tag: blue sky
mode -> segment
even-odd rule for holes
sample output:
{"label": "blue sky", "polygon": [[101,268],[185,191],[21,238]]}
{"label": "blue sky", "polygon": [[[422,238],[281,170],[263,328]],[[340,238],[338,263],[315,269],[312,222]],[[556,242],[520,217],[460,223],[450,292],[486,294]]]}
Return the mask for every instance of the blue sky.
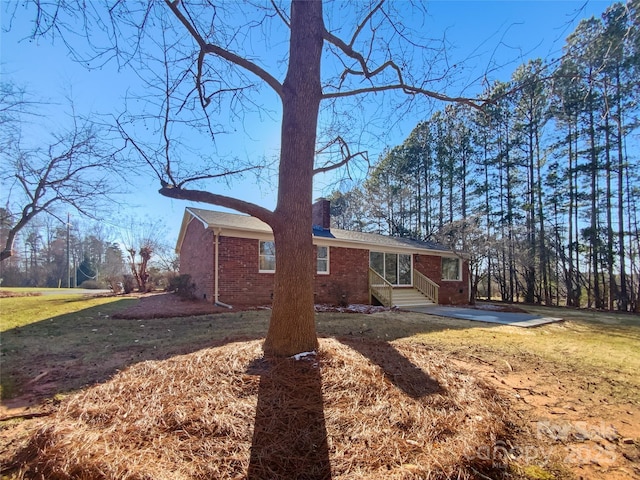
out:
{"label": "blue sky", "polygon": [[[549,1],[439,1],[426,3],[428,15],[425,23],[418,26],[427,37],[438,39],[445,38],[448,46],[447,55],[450,62],[460,65],[452,83],[446,87],[452,95],[478,95],[483,89],[482,81],[486,73],[487,80],[507,80],[518,65],[536,57],[558,58],[565,40],[582,18],[600,15],[611,2],[595,1]],[[113,62],[92,70],[72,61],[62,42],[32,41],[27,38],[31,30],[30,18],[20,12],[12,21],[8,32],[12,1],[2,3],[1,69],[3,81],[10,80],[25,87],[31,95],[50,103],[44,107],[43,130],[55,127],[66,120],[64,115],[69,109],[66,97],[72,98],[76,109],[84,114],[121,112],[124,96],[139,82],[133,72],[126,70],[118,72]],[[107,223],[117,226],[119,217],[146,216],[163,219],[172,238],[176,237],[184,209],[189,203],[164,198],[157,194],[157,180],[150,174],[142,174],[135,182],[132,192],[124,200],[127,206],[114,211]],[[222,155],[273,159],[277,157],[279,140],[278,108],[274,106],[275,118],[250,119],[247,123],[237,121],[231,126],[237,133],[216,145]],[[367,144],[372,162],[387,145],[393,146],[403,141],[417,122],[428,116],[431,111],[417,111],[391,122],[393,126],[374,144]],[[255,202],[270,208],[275,207],[275,194],[273,185],[256,185],[253,177],[230,185],[219,185],[219,192]],[[326,193],[327,179],[320,179],[316,186],[315,197]],[[402,2],[395,2],[398,9],[402,12]]]}

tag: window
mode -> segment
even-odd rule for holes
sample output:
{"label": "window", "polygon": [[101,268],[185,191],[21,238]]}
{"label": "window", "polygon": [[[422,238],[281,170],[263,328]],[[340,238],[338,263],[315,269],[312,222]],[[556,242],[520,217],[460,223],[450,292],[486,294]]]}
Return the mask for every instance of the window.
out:
{"label": "window", "polygon": [[[271,273],[275,272],[275,241],[259,241],[259,271],[265,273]],[[322,274],[329,274],[329,246],[316,246],[317,258],[317,273]]]}
{"label": "window", "polygon": [[376,252],[370,251],[370,267],[393,285],[412,285],[412,256],[407,254],[400,254]]}
{"label": "window", "polygon": [[398,285],[412,285],[412,259],[411,255],[398,255]]}
{"label": "window", "polygon": [[384,254],[380,252],[375,252],[371,251],[370,254],[370,266],[375,272],[384,277]]}
{"label": "window", "polygon": [[259,272],[275,272],[275,241],[259,241]]}
{"label": "window", "polygon": [[316,246],[317,256],[317,274],[329,274],[329,246]]}
{"label": "window", "polygon": [[390,254],[386,253],[384,262],[385,272],[384,276],[387,281],[393,285],[397,284],[398,275],[397,272],[398,263],[398,259],[396,254]]}
{"label": "window", "polygon": [[442,257],[442,280],[455,281],[461,280],[461,275],[460,260],[457,258]]}

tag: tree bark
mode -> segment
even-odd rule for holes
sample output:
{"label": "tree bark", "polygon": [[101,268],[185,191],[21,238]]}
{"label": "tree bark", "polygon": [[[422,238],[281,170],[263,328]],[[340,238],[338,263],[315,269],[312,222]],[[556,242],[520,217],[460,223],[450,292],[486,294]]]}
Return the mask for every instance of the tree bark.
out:
{"label": "tree bark", "polygon": [[624,204],[624,169],[625,169],[623,141],[624,136],[623,121],[623,116],[620,74],[619,65],[616,69],[616,103],[617,111],[615,116],[617,129],[617,149],[618,153],[617,172],[617,195],[618,239],[620,278],[620,296],[617,303],[618,310],[627,312],[629,300],[627,288],[625,248],[624,213],[623,202]]}
{"label": "tree bark", "polygon": [[[595,308],[600,309],[604,308],[604,304],[600,288],[599,271],[599,259],[600,253],[598,233],[599,220],[598,201],[598,174],[599,168],[596,141],[596,130],[595,126],[593,93],[591,84],[590,82],[588,97],[589,119],[588,133],[589,137],[590,175],[590,184],[591,188],[590,197],[591,206],[590,219],[590,237],[591,263],[592,269],[591,273],[593,293]],[[593,73],[590,72],[589,78],[591,83]]]}
{"label": "tree bark", "polygon": [[322,5],[320,1],[306,1],[294,0],[291,9],[291,28],[289,66],[282,90],[283,112],[281,136],[281,155],[279,167],[279,180],[278,201],[272,225],[276,247],[276,263],[273,308],[267,336],[263,348],[266,356],[288,356],[317,349],[313,291],[314,265],[311,212],[313,172],[318,114],[321,97],[320,64],[323,42],[323,32]]}

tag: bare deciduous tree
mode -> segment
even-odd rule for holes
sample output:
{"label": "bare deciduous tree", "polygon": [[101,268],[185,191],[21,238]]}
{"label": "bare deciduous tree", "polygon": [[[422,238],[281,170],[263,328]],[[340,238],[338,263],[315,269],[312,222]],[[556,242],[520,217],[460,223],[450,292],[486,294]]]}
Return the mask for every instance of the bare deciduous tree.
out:
{"label": "bare deciduous tree", "polygon": [[448,247],[460,257],[466,260],[469,266],[470,282],[470,303],[475,305],[478,294],[478,287],[480,283],[487,275],[486,264],[488,258],[490,254],[490,247],[495,241],[495,239],[490,238],[482,227],[481,217],[475,216],[470,216],[449,223],[443,226],[433,237],[436,241]]}
{"label": "bare deciduous tree", "polygon": [[[25,146],[21,132],[25,125],[21,110],[26,103],[21,95],[16,95],[16,91],[3,85],[0,101],[0,109],[3,113],[0,140],[2,146],[3,168],[0,180],[8,218],[3,218],[3,223],[8,226],[0,257],[0,261],[7,259],[13,254],[13,246],[17,234],[39,214],[46,213],[57,216],[57,211],[64,206],[81,214],[94,218],[101,205],[114,191],[111,185],[111,179],[114,172],[114,160],[116,153],[105,142],[105,136],[93,122],[81,118],[72,113],[70,127],[59,132],[52,132],[36,146]],[[58,217],[64,223],[64,218]]]}
{"label": "bare deciduous tree", "polygon": [[[288,6],[276,1],[235,4],[181,0],[159,2],[109,2],[84,10],[84,2],[53,2],[53,6],[37,2],[37,34],[62,35],[70,46],[77,38],[96,38],[91,29],[101,28],[113,42],[106,49],[92,48],[93,59],[106,59],[112,56],[157,80],[148,84],[160,85],[155,128],[162,141],[150,150],[129,129],[121,128],[138,153],[155,169],[162,183],[161,194],[173,198],[195,201],[230,208],[259,218],[272,228],[277,250],[273,308],[264,348],[266,355],[287,356],[317,348],[313,302],[314,264],[311,216],[313,175],[326,173],[347,165],[350,159],[363,154],[347,147],[354,129],[353,123],[327,118],[331,114],[344,112],[339,103],[351,99],[356,105],[373,94],[382,106],[394,93],[411,100],[418,98],[473,104],[469,99],[449,97],[427,87],[450,74],[448,63],[438,70],[428,58],[444,53],[410,37],[416,33],[402,23],[394,5],[383,0],[349,5],[339,2],[326,2],[333,11],[323,12],[324,2],[295,0]],[[171,154],[182,127],[198,127],[208,133],[212,141],[223,131],[225,121],[249,109],[270,115],[265,106],[267,96],[278,100],[281,118],[277,205],[273,211],[253,203],[216,193],[210,188],[192,188],[186,184],[246,169],[229,168],[222,163],[218,175],[201,162],[202,171],[180,172],[178,157]],[[318,152],[327,152],[321,145],[340,145],[338,158],[319,161]],[[370,123],[382,122],[375,107],[367,112]],[[319,138],[319,125],[329,126],[325,138]],[[344,25],[345,18],[355,22],[351,28]],[[190,111],[190,120],[176,121]],[[83,22],[72,21],[82,14]],[[74,29],[80,23],[86,30]],[[403,10],[413,6],[402,3]],[[328,28],[324,19],[333,23]]]}
{"label": "bare deciduous tree", "polygon": [[123,241],[124,248],[127,254],[127,261],[129,269],[135,281],[140,292],[147,292],[151,287],[149,283],[150,278],[148,269],[152,256],[157,255],[161,255],[169,249],[164,240],[166,232],[166,228],[161,220],[137,219],[130,218],[128,222],[126,229],[122,231]]}

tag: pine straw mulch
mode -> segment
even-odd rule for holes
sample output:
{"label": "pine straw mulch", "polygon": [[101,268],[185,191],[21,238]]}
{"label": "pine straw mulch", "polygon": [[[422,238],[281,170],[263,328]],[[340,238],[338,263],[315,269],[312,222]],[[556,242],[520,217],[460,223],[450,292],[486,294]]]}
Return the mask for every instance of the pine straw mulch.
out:
{"label": "pine straw mulch", "polygon": [[445,479],[497,478],[506,458],[490,458],[486,453],[498,445],[508,445],[513,426],[507,404],[494,390],[469,373],[455,369],[444,354],[416,344],[399,341],[391,343],[351,340],[347,343],[322,338],[318,355],[295,359],[264,360],[259,340],[230,344],[160,361],[149,361],[129,367],[109,381],[66,398],[15,459],[21,478],[56,479],[213,479]]}

